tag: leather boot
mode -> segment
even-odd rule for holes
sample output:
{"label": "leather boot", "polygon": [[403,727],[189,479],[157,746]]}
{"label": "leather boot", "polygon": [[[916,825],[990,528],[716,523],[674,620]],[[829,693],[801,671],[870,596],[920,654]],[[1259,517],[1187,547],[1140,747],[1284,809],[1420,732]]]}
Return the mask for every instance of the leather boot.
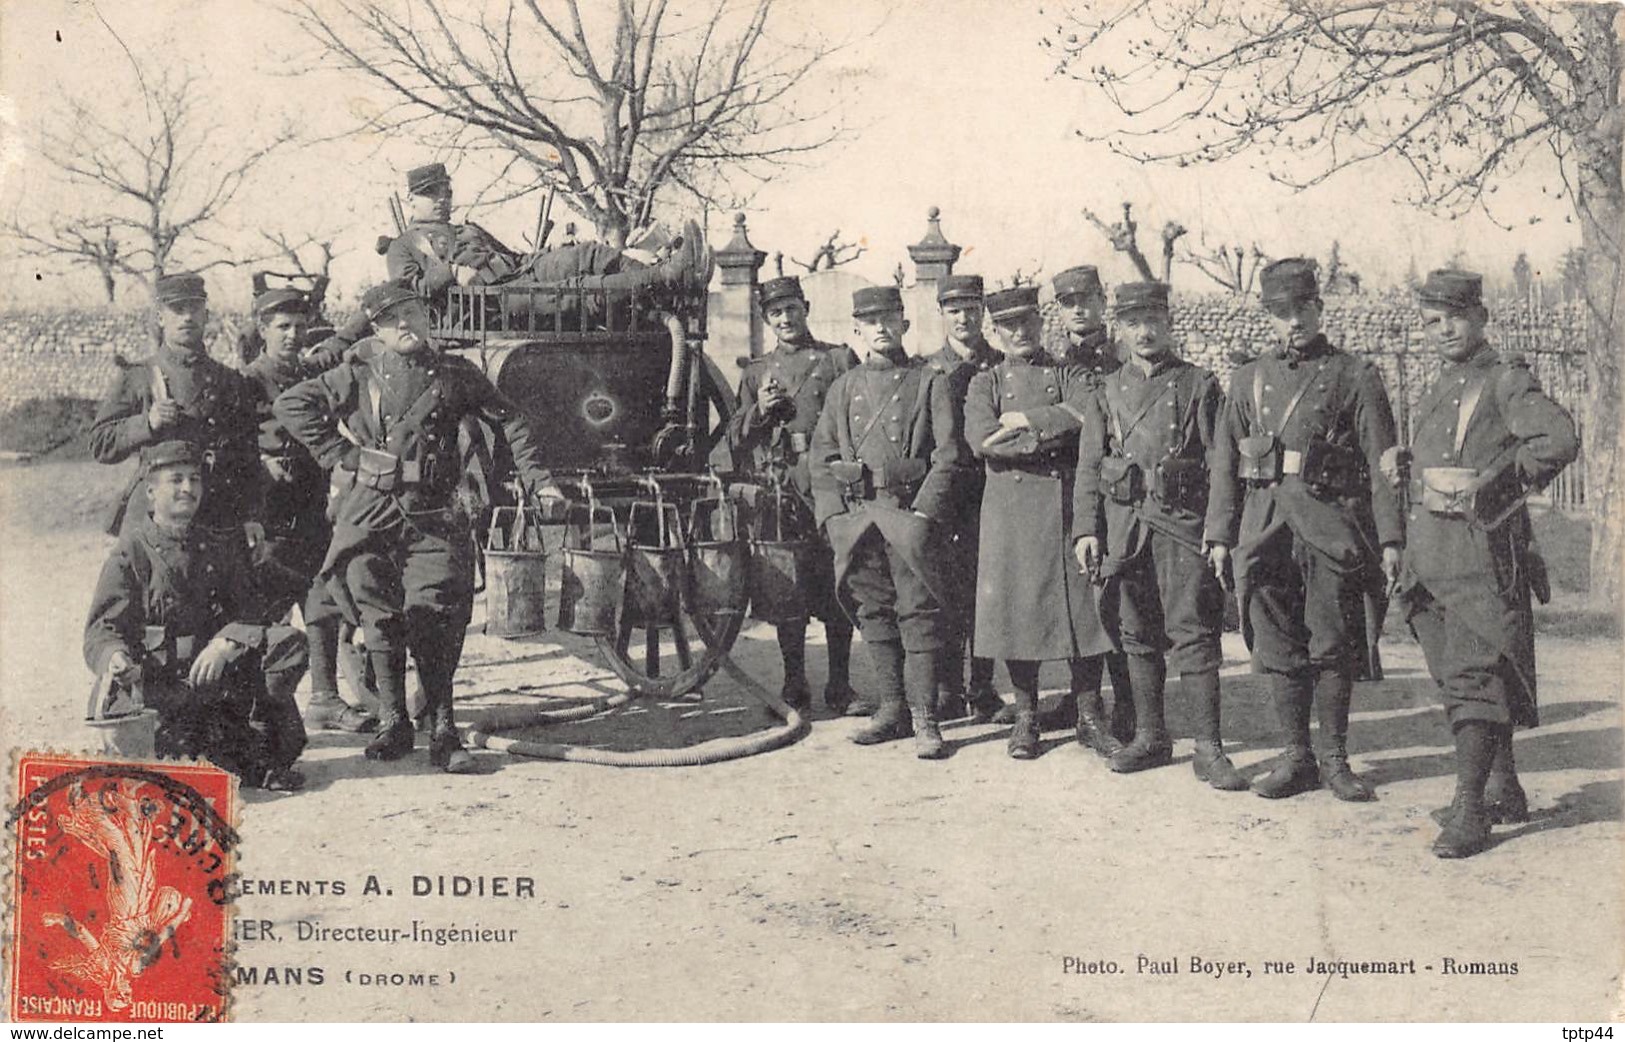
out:
{"label": "leather boot", "polygon": [[1237,770],[1222,749],[1220,703],[1221,693],[1218,673],[1215,669],[1198,673],[1181,673],[1181,690],[1195,711],[1197,722],[1195,753],[1192,764],[1196,777],[1221,791],[1242,791],[1248,789],[1248,782]]}
{"label": "leather boot", "polygon": [[1458,724],[1455,729],[1457,785],[1453,806],[1456,810],[1433,845],[1433,853],[1439,858],[1454,859],[1470,857],[1486,849],[1490,840],[1490,819],[1484,800],[1484,790],[1496,752],[1498,738],[1496,726],[1481,721],[1469,720]]}
{"label": "leather boot", "polygon": [[905,662],[905,692],[914,731],[916,758],[936,761],[949,755],[936,718],[938,652],[932,651],[906,653]]}
{"label": "leather boot", "polygon": [[1517,776],[1512,743],[1512,727],[1496,727],[1496,748],[1485,789],[1486,808],[1492,822],[1496,824],[1526,824],[1530,819],[1527,796]]}
{"label": "leather boot", "polygon": [[843,622],[825,622],[825,630],[828,665],[828,678],[824,692],[825,706],[836,715],[846,715],[853,704],[861,700],[850,684],[850,662],[853,628]]}
{"label": "leather boot", "polygon": [[430,722],[430,764],[452,774],[473,773],[477,768],[474,758],[463,746],[455,724],[453,701],[453,677],[460,658],[462,631],[460,626],[454,630],[425,627],[414,642],[413,654],[418,664],[420,682],[427,700],[426,713]]}
{"label": "leather boot", "polygon": [[852,736],[852,742],[862,745],[873,745],[909,737],[912,732],[904,694],[904,654],[900,642],[875,642],[868,645],[876,673],[878,706],[869,725]]}
{"label": "leather boot", "polygon": [[1271,771],[1252,782],[1252,791],[1264,798],[1286,798],[1319,788],[1320,778],[1310,740],[1310,720],[1313,698],[1313,681],[1309,675],[1270,674],[1271,695],[1285,747]]}
{"label": "leather boot", "polygon": [[973,656],[971,660],[969,692],[969,707],[972,723],[990,723],[1006,706],[994,688],[995,663],[993,659]]}
{"label": "leather boot", "polygon": [[1319,672],[1314,685],[1314,699],[1318,710],[1322,746],[1318,761],[1322,781],[1338,799],[1351,802],[1369,802],[1377,799],[1374,790],[1354,773],[1349,766],[1346,743],[1353,686],[1351,673],[1338,669],[1324,669]]}
{"label": "leather boot", "polygon": [[1077,710],[1076,737],[1079,744],[1090,748],[1103,758],[1109,758],[1122,750],[1125,746],[1114,737],[1105,718],[1100,692],[1102,658],[1098,657],[1069,660],[1071,689],[1076,698]]}
{"label": "leather boot", "polygon": [[798,711],[810,708],[812,697],[811,689],[805,673],[805,647],[806,625],[805,620],[779,624],[777,628],[777,638],[783,664],[784,679],[780,697],[785,704]]}
{"label": "leather boot", "polygon": [[1111,714],[1111,732],[1124,746],[1132,741],[1135,733],[1136,716],[1132,696],[1132,684],[1128,668],[1128,656],[1121,652],[1113,652],[1099,658],[1111,680],[1113,695]]}
{"label": "leather boot", "polygon": [[1164,710],[1165,662],[1160,656],[1136,656],[1128,657],[1129,687],[1136,713],[1135,735],[1133,741],[1109,760],[1110,769],[1117,773],[1131,773],[1166,765],[1172,762],[1172,746],[1166,727]]}
{"label": "leather boot", "polygon": [[380,703],[380,710],[377,734],[364,750],[364,756],[369,760],[392,761],[408,755],[413,749],[415,734],[407,711],[405,685],[405,649],[369,650],[367,656],[373,672]]}
{"label": "leather boot", "polygon": [[1040,725],[1042,730],[1070,730],[1077,727],[1079,716],[1079,697],[1076,691],[1070,691],[1061,697],[1056,706],[1040,713]]}
{"label": "leather boot", "polygon": [[965,642],[961,634],[950,632],[938,654],[938,690],[936,696],[936,707],[938,719],[944,721],[960,719],[968,714],[969,710],[965,695],[964,660]]}
{"label": "leather boot", "polygon": [[1006,663],[1015,690],[1014,721],[1007,743],[1007,753],[1012,759],[1031,760],[1039,756],[1040,730],[1038,707],[1038,680],[1039,666],[1037,662],[1012,660]]}
{"label": "leather boot", "polygon": [[334,690],[314,691],[304,714],[304,721],[307,727],[313,730],[336,731],[352,733],[372,733],[378,729],[378,719],[372,715],[349,705]]}

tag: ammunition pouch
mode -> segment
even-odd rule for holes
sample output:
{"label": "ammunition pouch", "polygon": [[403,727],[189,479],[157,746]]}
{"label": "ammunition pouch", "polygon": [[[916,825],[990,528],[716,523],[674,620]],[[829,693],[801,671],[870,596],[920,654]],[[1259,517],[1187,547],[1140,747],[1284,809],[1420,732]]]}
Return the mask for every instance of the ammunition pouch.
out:
{"label": "ammunition pouch", "polygon": [[1300,474],[1303,481],[1316,491],[1331,496],[1357,496],[1369,486],[1369,476],[1366,471],[1362,454],[1354,448],[1342,446],[1320,439],[1309,441],[1302,455]]}
{"label": "ammunition pouch", "polygon": [[1205,513],[1209,487],[1207,466],[1203,460],[1172,457],[1159,461],[1153,473],[1153,492],[1157,499],[1167,507],[1195,513]]}
{"label": "ammunition pouch", "polygon": [[789,451],[798,455],[806,453],[810,448],[810,436],[807,432],[796,431],[787,433],[787,443]]}
{"label": "ammunition pouch", "polygon": [[401,459],[394,454],[380,450],[363,447],[359,449],[356,471],[356,482],[361,485],[385,493],[394,491],[400,483],[401,471]]}
{"label": "ammunition pouch", "polygon": [[1479,472],[1475,468],[1452,467],[1428,467],[1421,470],[1422,506],[1431,513],[1440,517],[1470,519],[1476,516],[1477,494],[1482,484]]}
{"label": "ammunition pouch", "polygon": [[1238,440],[1238,477],[1247,482],[1262,485],[1280,481],[1284,474],[1282,450],[1278,439],[1272,434],[1246,436]]}
{"label": "ammunition pouch", "polygon": [[1141,501],[1145,494],[1144,472],[1138,463],[1119,456],[1109,456],[1102,459],[1100,467],[1101,488],[1105,495],[1119,504],[1132,505]]}
{"label": "ammunition pouch", "polygon": [[829,467],[832,474],[842,487],[843,496],[848,499],[860,498],[864,499],[873,497],[873,484],[867,467],[860,461],[837,460],[830,463]]}
{"label": "ammunition pouch", "polygon": [[872,469],[874,487],[878,490],[887,490],[900,493],[914,490],[923,480],[929,468],[929,463],[923,459],[893,459]]}

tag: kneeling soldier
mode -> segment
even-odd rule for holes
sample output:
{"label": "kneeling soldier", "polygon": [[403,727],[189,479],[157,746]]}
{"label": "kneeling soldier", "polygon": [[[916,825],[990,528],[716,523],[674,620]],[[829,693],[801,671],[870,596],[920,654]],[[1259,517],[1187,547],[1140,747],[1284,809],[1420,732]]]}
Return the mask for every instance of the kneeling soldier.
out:
{"label": "kneeling soldier", "polygon": [[1197,711],[1198,731],[1193,766],[1197,777],[1222,790],[1244,790],[1248,785],[1224,753],[1221,741],[1219,668],[1222,662],[1223,590],[1204,557],[1203,527],[1208,495],[1208,459],[1224,398],[1214,375],[1175,356],[1169,331],[1167,285],[1153,282],[1118,286],[1114,309],[1117,338],[1131,353],[1130,360],[1110,376],[1088,415],[1079,451],[1076,520],[1078,562],[1089,572],[1105,575],[1101,614],[1116,627],[1126,650],[1137,723],[1133,742],[1110,759],[1113,771],[1132,772],[1169,763],[1172,747],[1165,724],[1164,695],[1168,664],[1181,673],[1181,691]]}
{"label": "kneeling soldier", "polygon": [[259,446],[267,491],[260,519],[266,536],[254,552],[255,578],[270,614],[279,619],[299,603],[309,652],[312,694],[304,719],[311,728],[366,733],[376,729],[376,718],[345,703],[337,693],[337,661],[340,620],[336,606],[317,577],[332,534],[326,515],[329,478],[310,454],[271,413],[272,404],[281,393],[320,370],[301,361],[300,346],[309,316],[307,295],[294,289],[271,289],[254,299],[254,315],[264,351],[247,367],[246,374],[259,390]]}
{"label": "kneeling soldier", "polygon": [[[750,459],[740,465],[766,483],[775,481],[806,504],[809,521],[812,516],[811,478],[807,460],[812,436],[831,386],[856,360],[847,346],[818,342],[809,331],[807,302],[797,277],[779,277],[762,284],[759,300],[764,318],[778,339],[775,349],[751,363],[741,376],[738,407],[726,430],[730,449]],[[824,621],[828,658],[828,678],[824,693],[825,704],[838,714],[847,711],[854,701],[849,669],[853,628],[835,599],[832,562],[825,553],[815,574],[802,578],[807,613]],[[794,708],[806,709],[812,700],[805,669],[806,615],[775,624],[784,668],[783,700]]]}
{"label": "kneeling soldier", "polygon": [[143,450],[146,509],[128,524],[101,572],[85,629],[83,656],[98,676],[112,674],[123,682],[140,683],[144,703],[159,713],[154,749],[159,757],[204,757],[239,776],[245,786],[284,790],[300,789],[305,780],[293,767],[307,740],[293,696],[305,665],[304,637],[292,627],[265,626],[239,529],[215,531],[194,522],[206,497],[201,451],[191,442],[169,440]]}
{"label": "kneeling soldier", "polygon": [[[1545,567],[1534,550],[1525,496],[1544,486],[1577,456],[1579,444],[1571,416],[1543,393],[1527,366],[1501,357],[1485,340],[1480,275],[1443,269],[1431,273],[1419,292],[1424,332],[1444,362],[1437,379],[1418,404],[1410,448],[1408,544],[1400,590],[1409,621],[1442,694],[1455,741],[1457,773],[1455,796],[1433,850],[1440,858],[1467,858],[1488,846],[1491,824],[1528,821],[1527,799],[1516,775],[1511,730],[1538,724],[1531,592],[1546,600]],[[1385,465],[1391,479],[1401,479],[1399,467]]]}
{"label": "kneeling soldier", "polygon": [[[1092,586],[1071,564],[1074,494],[1079,426],[1093,392],[1081,368],[1052,365],[1042,349],[1043,322],[1036,287],[1024,286],[990,294],[986,302],[1005,356],[996,366],[972,379],[965,405],[965,436],[975,454],[986,461],[986,484],[981,503],[974,648],[976,655],[1004,660],[1016,693],[1015,716],[1006,751],[1015,759],[1034,759],[1039,746],[1038,687],[1040,662],[1065,659],[1075,670],[1078,661],[1113,650],[1112,640],[1100,624]],[[1081,739],[1095,745],[1112,741],[1101,715],[1098,692],[1077,703],[1076,725]]]}
{"label": "kneeling soldier", "polygon": [[350,361],[284,392],[273,405],[274,414],[323,466],[340,468],[337,484],[348,487],[336,502],[334,536],[321,570],[342,610],[363,632],[381,703],[379,735],[365,748],[368,759],[395,760],[412,752],[415,733],[406,706],[405,661],[409,649],[416,662],[431,719],[430,763],[455,774],[474,770],[473,757],[462,748],[453,717],[452,684],[472,610],[473,548],[467,515],[456,504],[455,492],[463,471],[458,445],[459,423],[476,414],[499,426],[527,483],[548,497],[560,497],[539,461],[527,424],[472,363],[457,356],[438,354],[429,341],[427,308],[411,289],[387,282],[368,290],[360,303],[375,329],[375,340],[362,343]]}
{"label": "kneeling soldier", "polygon": [[908,326],[898,288],[869,286],[853,293],[854,327],[865,358],[836,381],[814,432],[811,471],[816,516],[834,548],[837,590],[861,631],[876,667],[878,708],[870,725],[853,738],[858,744],[875,744],[916,735],[916,755],[927,760],[946,756],[936,716],[937,660],[944,636],[943,601],[946,585],[941,566],[949,518],[962,466],[953,402],[944,378],[906,355],[901,339]]}
{"label": "kneeling soldier", "polygon": [[[1383,456],[1395,443],[1394,421],[1380,374],[1373,365],[1332,347],[1320,330],[1322,305],[1312,262],[1295,258],[1274,262],[1261,272],[1262,297],[1281,344],[1235,371],[1212,459],[1210,502],[1206,528],[1212,566],[1221,578],[1229,572],[1231,546],[1243,632],[1252,651],[1254,671],[1268,676],[1286,748],[1276,767],[1252,785],[1261,797],[1284,798],[1327,785],[1340,800],[1370,801],[1375,792],[1349,768],[1346,744],[1355,661],[1365,645],[1363,592],[1372,581],[1367,517],[1381,546],[1381,568],[1390,586],[1398,574],[1405,529],[1393,490],[1378,469]],[[1321,745],[1318,766],[1310,741],[1310,716],[1318,703]]]}

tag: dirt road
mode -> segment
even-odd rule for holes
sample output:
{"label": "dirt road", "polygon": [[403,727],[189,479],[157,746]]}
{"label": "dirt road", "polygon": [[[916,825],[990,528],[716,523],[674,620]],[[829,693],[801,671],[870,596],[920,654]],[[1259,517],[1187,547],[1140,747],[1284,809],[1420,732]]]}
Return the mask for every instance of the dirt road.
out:
{"label": "dirt road", "polygon": [[[955,725],[947,763],[916,762],[906,743],[864,750],[846,741],[857,722],[818,718],[809,737],[778,753],[698,769],[622,770],[479,754],[483,775],[452,777],[429,770],[422,750],[402,765],[364,762],[356,736],[315,734],[304,762],[311,788],[295,796],[247,795],[241,873],[290,892],[241,897],[240,919],[271,922],[270,937],[243,941],[235,1013],[243,1019],[519,1019],[1424,1020],[1491,1019],[1593,1021],[1618,1017],[1622,932],[1620,647],[1554,638],[1540,645],[1543,725],[1515,742],[1536,819],[1468,862],[1434,860],[1429,809],[1449,801],[1453,782],[1445,727],[1414,644],[1388,644],[1389,680],[1359,689],[1351,740],[1356,767],[1379,787],[1379,803],[1347,806],[1322,791],[1279,803],[1205,789],[1190,774],[1190,714],[1174,698],[1175,767],[1123,778],[1055,733],[1036,762],[1009,761],[1001,728]],[[77,722],[89,677],[79,656],[80,624],[108,540],[91,527],[29,524],[25,510],[44,489],[106,485],[108,473],[80,463],[0,472],[6,515],[0,555],[0,680],[6,748],[84,749],[90,738]],[[587,642],[558,634],[516,644],[482,636],[478,612],[458,690],[468,705],[610,686]],[[734,682],[720,679],[699,705],[637,705],[631,717],[548,729],[548,737],[632,747],[767,726],[770,720]],[[1277,751],[1267,706],[1234,636],[1226,639],[1226,714],[1238,764],[1251,774]],[[308,939],[321,927],[392,926],[517,930],[508,943],[373,943]],[[413,876],[531,877],[534,897],[412,897]],[[746,672],[777,685],[772,630],[747,629],[735,656]],[[1395,964],[1398,974],[1328,972],[1310,961]],[[360,985],[360,974],[439,974],[438,983]],[[1493,965],[1495,974],[1447,973],[1468,964]],[[388,893],[363,893],[369,875]]]}

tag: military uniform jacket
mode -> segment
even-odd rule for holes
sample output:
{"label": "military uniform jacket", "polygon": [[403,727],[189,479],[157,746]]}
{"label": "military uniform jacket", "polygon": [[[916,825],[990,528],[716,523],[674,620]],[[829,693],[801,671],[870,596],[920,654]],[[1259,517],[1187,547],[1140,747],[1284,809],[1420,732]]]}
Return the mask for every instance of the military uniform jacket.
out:
{"label": "military uniform jacket", "polygon": [[1063,332],[1054,349],[1049,350],[1049,354],[1061,364],[1072,366],[1082,371],[1091,384],[1098,388],[1106,378],[1124,364],[1119,358],[1116,347],[1105,329],[1101,328],[1081,338],[1075,339]]}
{"label": "military uniform jacket", "polygon": [[[146,651],[159,652],[165,641],[194,637],[194,654],[217,634],[249,649],[263,650],[265,634],[260,603],[251,580],[246,548],[239,534],[215,532],[193,523],[183,534],[161,528],[148,516],[130,527],[118,541],[102,569],[92,599],[83,644],[85,662],[99,674],[114,650],[125,650],[138,663]],[[147,627],[163,627],[163,634],[149,633]]]}
{"label": "military uniform jacket", "polygon": [[[1236,575],[1241,582],[1252,560],[1280,532],[1287,530],[1339,567],[1350,571],[1366,567],[1377,555],[1361,518],[1368,506],[1380,545],[1404,545],[1404,523],[1393,490],[1380,474],[1380,458],[1396,441],[1394,420],[1380,374],[1372,364],[1335,349],[1319,335],[1301,352],[1273,350],[1236,369],[1214,447],[1206,534],[1211,542],[1236,547]],[[1332,496],[1310,487],[1297,475],[1288,474],[1277,485],[1246,488],[1239,474],[1241,438],[1257,434],[1274,434],[1283,450],[1302,453],[1317,439],[1354,451],[1362,466],[1346,476],[1353,494]],[[1254,397],[1255,378],[1260,375],[1261,413]],[[1299,397],[1283,428],[1279,421],[1295,397]]]}
{"label": "military uniform jacket", "polygon": [[[1051,660],[1091,656],[1112,650],[1111,641],[1099,624],[1092,587],[1072,558],[1074,484],[1077,467],[1077,441],[1084,409],[1095,394],[1085,373],[1075,367],[1052,364],[1041,355],[1033,361],[1010,357],[971,380],[965,404],[965,437],[975,454],[985,461],[985,489],[981,502],[974,649],[977,656],[1022,660]],[[1030,435],[990,447],[982,443],[1000,428],[999,417],[1005,412],[1022,412],[1029,419]]]}
{"label": "military uniform jacket", "polygon": [[[925,363],[945,377],[961,423],[962,441],[966,440],[963,430],[965,401],[974,377],[990,370],[1002,361],[1004,356],[982,340],[971,358],[964,358],[946,341],[941,349],[925,358]],[[960,510],[952,522],[956,528],[974,533],[985,483],[981,467],[972,465],[967,468],[957,501]],[[968,442],[962,446],[962,457],[969,461],[973,459],[972,447]]]}
{"label": "military uniform jacket", "polygon": [[[1209,460],[1225,400],[1215,375],[1172,355],[1158,362],[1148,374],[1134,363],[1124,364],[1107,378],[1107,386],[1089,402],[1080,439],[1074,535],[1103,537],[1108,575],[1116,563],[1132,560],[1143,552],[1155,530],[1199,553],[1203,550]],[[1139,466],[1147,493],[1136,503],[1120,503],[1101,489],[1101,463],[1112,456]],[[1197,479],[1177,489],[1173,470]]]}
{"label": "military uniform jacket", "polygon": [[[446,291],[457,279],[452,264],[475,269],[475,284],[490,284],[511,276],[518,267],[517,258],[481,227],[471,224],[462,225],[433,222],[411,221],[405,233],[392,240],[385,253],[386,269],[389,279],[409,286],[425,299],[433,300]],[[420,231],[427,236],[433,249],[433,254],[422,253],[415,242]]]}
{"label": "military uniform jacket", "polygon": [[[113,465],[139,453],[146,446],[169,440],[184,440],[199,446],[213,462],[206,464],[206,493],[195,522],[209,527],[238,525],[254,517],[259,505],[260,481],[254,387],[242,374],[202,354],[192,355],[161,349],[148,362],[125,369],[99,408],[90,431],[90,449],[96,461]],[[155,432],[148,422],[148,411],[160,393],[178,402],[181,411],[178,421]],[[141,482],[135,479],[120,502],[109,532],[116,534],[130,497]],[[144,512],[145,503],[137,503],[135,509]]]}
{"label": "military uniform jacket", "polygon": [[[354,471],[358,445],[389,452],[418,475],[387,493],[358,482],[342,492],[336,505],[334,537],[322,572],[329,573],[373,533],[392,532],[409,517],[447,512],[463,470],[458,431],[464,418],[482,417],[502,431],[523,478],[537,487],[550,481],[526,423],[514,407],[469,360],[425,350],[410,358],[363,341],[351,360],[283,392],[273,404],[273,414],[308,449],[322,467]],[[340,423],[355,441],[341,433]]]}
{"label": "military uniform jacket", "polygon": [[[1436,515],[1422,505],[1423,469],[1430,467],[1465,467],[1500,476],[1489,483],[1496,501],[1510,504],[1526,491],[1541,488],[1577,457],[1579,445],[1573,421],[1564,409],[1544,394],[1526,364],[1508,362],[1486,345],[1464,363],[1447,364],[1417,405],[1411,443],[1410,508],[1402,592],[1422,586],[1464,625],[1504,651],[1525,689],[1527,709],[1533,710],[1535,691],[1534,648],[1530,596],[1532,588],[1544,593],[1544,566],[1533,551],[1527,510],[1518,505],[1500,525],[1487,531],[1464,518]],[[1515,715],[1515,723],[1534,723],[1534,718]],[[1458,429],[1465,411],[1466,430]]]}
{"label": "military uniform jacket", "polygon": [[267,478],[267,493],[260,519],[270,537],[287,536],[301,539],[318,538],[325,541],[328,534],[326,519],[328,476],[310,453],[272,412],[272,405],[282,392],[319,372],[316,368],[299,363],[283,364],[263,353],[246,368],[245,374],[257,389],[258,445],[261,456],[280,460],[291,475],[292,481],[277,482]]}
{"label": "military uniform jacket", "polygon": [[[774,350],[753,361],[742,374],[739,389],[739,405],[727,426],[727,443],[745,470],[765,478],[775,465],[782,466],[792,487],[810,502],[812,494],[811,475],[807,459],[813,434],[829,392],[840,375],[857,364],[854,354],[844,345],[828,344],[809,338],[808,343],[788,346],[780,342]],[[782,386],[791,399],[794,411],[787,416],[765,416],[758,407],[762,388],[770,379]]]}

